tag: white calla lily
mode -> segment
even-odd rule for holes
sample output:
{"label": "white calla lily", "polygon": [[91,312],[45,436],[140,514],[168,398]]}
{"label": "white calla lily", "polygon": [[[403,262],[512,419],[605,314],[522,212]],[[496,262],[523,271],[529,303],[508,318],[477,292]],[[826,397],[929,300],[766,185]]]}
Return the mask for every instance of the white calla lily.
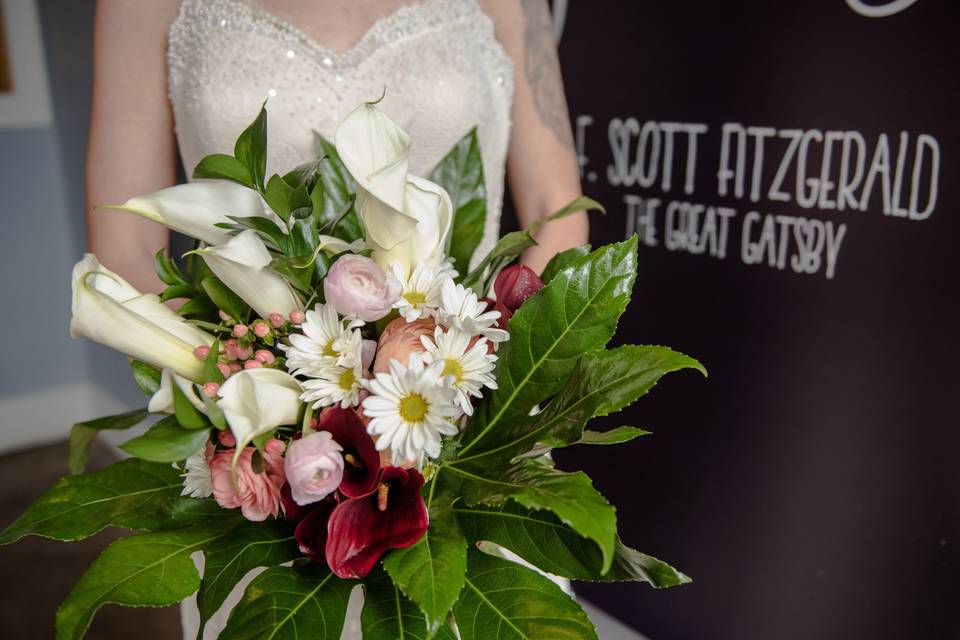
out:
{"label": "white calla lily", "polygon": [[279,274],[268,267],[273,258],[259,236],[254,230],[245,230],[220,245],[197,250],[213,273],[230,289],[255,310],[260,317],[268,318],[271,313],[278,313],[287,317],[291,311],[303,309],[302,303],[288,282]]}
{"label": "white calla lily", "polygon": [[227,180],[200,180],[163,189],[150,194],[133,198],[122,205],[99,207],[126,211],[160,223],[171,229],[213,245],[221,244],[229,239],[229,231],[215,226],[216,223],[233,223],[227,216],[241,217],[266,216],[263,203],[257,191]]}
{"label": "white calla lily", "polygon": [[258,368],[244,370],[231,375],[221,386],[218,393],[222,399],[217,402],[237,442],[236,446],[237,456],[255,438],[265,434],[282,425],[296,424],[302,389],[297,380],[287,373],[278,369]]}
{"label": "white calla lily", "polygon": [[213,336],[187,323],[153,294],[141,294],[124,279],[101,265],[93,254],[88,254],[74,266],[72,281],[73,290],[70,332],[72,337],[84,336],[133,357],[162,368],[168,368],[189,380],[202,381],[203,362],[194,355],[194,349],[200,345],[210,346],[214,340]]}
{"label": "white calla lily", "polygon": [[335,146],[342,161],[357,183],[356,209],[365,227],[368,246],[373,250],[372,258],[384,269],[398,262],[408,276],[415,263],[425,263],[432,266],[439,265],[443,258],[452,224],[452,206],[449,196],[443,188],[425,179],[407,174],[411,138],[374,104],[365,103],[348,115],[335,134]]}
{"label": "white calla lily", "polygon": [[206,415],[207,411],[203,401],[195,394],[192,381],[177,374],[170,369],[166,368],[162,371],[160,385],[155,393],[151,396],[147,408],[150,413],[161,413],[174,414],[175,410],[173,385],[176,384],[184,395],[198,411]]}

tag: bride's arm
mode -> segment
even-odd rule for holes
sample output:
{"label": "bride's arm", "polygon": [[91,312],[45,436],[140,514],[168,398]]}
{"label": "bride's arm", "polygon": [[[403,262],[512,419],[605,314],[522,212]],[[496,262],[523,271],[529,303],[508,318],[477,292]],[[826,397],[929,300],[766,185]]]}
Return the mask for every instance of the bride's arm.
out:
{"label": "bride's arm", "polygon": [[99,0],[95,17],[93,98],[86,170],[88,245],[104,265],[122,275],[141,291],[159,291],[163,286],[152,270],[152,255],[168,243],[168,231],[159,224],[122,212],[92,208],[104,204],[119,204],[136,195],[147,193],[174,184],[176,153],[172,115],[166,88],[166,34],[180,4],[172,0]]}
{"label": "bride's arm", "polygon": [[[559,209],[581,194],[578,167],[547,0],[487,0],[482,4],[494,21],[497,37],[513,60],[515,89],[512,107],[512,126],[507,169],[512,194],[521,227],[526,228],[530,223]],[[555,253],[588,241],[588,223],[586,214],[582,212],[563,219],[545,224],[536,236],[539,244],[524,255],[523,262],[539,272]]]}

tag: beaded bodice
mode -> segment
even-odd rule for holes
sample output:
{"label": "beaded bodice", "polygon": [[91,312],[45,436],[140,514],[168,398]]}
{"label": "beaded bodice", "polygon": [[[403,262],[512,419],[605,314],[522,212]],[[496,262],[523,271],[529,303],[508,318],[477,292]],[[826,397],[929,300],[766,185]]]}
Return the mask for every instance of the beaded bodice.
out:
{"label": "beaded bodice", "polygon": [[479,256],[492,246],[499,231],[514,75],[511,62],[495,37],[493,23],[474,0],[416,0],[375,21],[355,45],[340,54],[321,46],[302,31],[250,0],[185,0],[170,30],[168,47],[169,87],[181,157],[188,174],[205,154],[231,151],[234,140],[268,98],[268,174],[282,172],[320,155],[314,130],[331,140],[340,120],[363,101],[374,100],[387,90],[381,106],[414,140],[409,164],[413,173],[424,177],[463,135],[476,125],[482,155],[488,199],[487,222]]}

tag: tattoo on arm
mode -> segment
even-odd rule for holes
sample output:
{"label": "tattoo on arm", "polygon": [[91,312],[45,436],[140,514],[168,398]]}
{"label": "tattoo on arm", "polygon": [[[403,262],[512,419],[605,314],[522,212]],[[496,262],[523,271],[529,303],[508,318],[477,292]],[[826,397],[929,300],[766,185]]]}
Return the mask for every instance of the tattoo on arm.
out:
{"label": "tattoo on arm", "polygon": [[559,143],[564,146],[573,149],[573,142],[571,128],[564,95],[552,23],[546,0],[521,0],[526,22],[524,37],[525,74],[532,93],[535,106],[541,120],[552,132]]}

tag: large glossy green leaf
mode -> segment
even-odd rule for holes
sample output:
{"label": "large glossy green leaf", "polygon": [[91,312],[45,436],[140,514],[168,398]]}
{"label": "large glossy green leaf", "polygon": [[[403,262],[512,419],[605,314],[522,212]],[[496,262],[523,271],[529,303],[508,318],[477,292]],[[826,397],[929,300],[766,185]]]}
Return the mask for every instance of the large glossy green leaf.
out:
{"label": "large glossy green leaf", "polygon": [[591,249],[591,245],[585,244],[564,251],[557,254],[549,261],[541,274],[541,279],[544,284],[548,284],[559,272],[590,253]]}
{"label": "large glossy green leaf", "polygon": [[262,193],[264,192],[264,182],[266,170],[267,144],[267,120],[266,103],[264,103],[254,121],[240,134],[235,143],[234,156],[241,164],[247,168],[252,179],[253,187]]}
{"label": "large glossy green leaf", "polygon": [[705,369],[695,360],[665,347],[625,345],[611,350],[588,352],[580,357],[567,385],[551,400],[544,410],[536,415],[509,421],[487,435],[482,443],[474,447],[470,455],[461,454],[454,465],[490,474],[493,469],[508,466],[513,458],[534,449],[539,444],[548,447],[562,447],[579,441],[588,420],[618,411],[645,395],[665,373],[693,367],[705,374]]}
{"label": "large glossy green leaf", "polygon": [[121,449],[139,458],[153,462],[174,462],[184,460],[195,453],[206,444],[209,438],[210,429],[186,429],[179,425],[174,416],[169,416],[155,423],[147,432],[120,445]]}
{"label": "large glossy green leaf", "polygon": [[145,408],[74,424],[71,429],[69,440],[68,468],[71,474],[80,474],[85,470],[89,457],[89,450],[93,440],[98,432],[104,430],[122,430],[135,426],[144,420],[149,414]]}
{"label": "large glossy green leaf", "polygon": [[13,523],[0,534],[0,544],[11,543],[26,535],[35,535],[67,541],[79,540],[94,534],[109,525],[138,529],[164,528],[176,524],[171,517],[171,510],[181,500],[182,482],[179,471],[170,465],[147,462],[139,459],[121,461],[94,473],[64,477],[37,500]]}
{"label": "large glossy green leaf", "polygon": [[465,536],[472,542],[486,541],[495,543],[515,553],[528,562],[546,572],[571,579],[591,581],[645,581],[656,587],[667,587],[690,582],[688,578],[665,563],[627,547],[617,538],[613,564],[606,574],[602,573],[603,561],[601,552],[595,543],[579,534],[550,512],[527,509],[509,500],[501,506],[455,506],[454,510]]}
{"label": "large glossy green leaf", "polygon": [[246,573],[255,568],[276,566],[300,556],[291,525],[278,521],[256,522],[244,521],[220,539],[215,547],[205,554],[205,564],[203,578],[198,595],[198,604],[202,626],[219,609],[234,586]]}
{"label": "large glossy green leaf", "polygon": [[490,477],[468,472],[455,467],[447,467],[443,472],[456,474],[463,478],[462,492],[467,505],[500,505],[510,499],[530,509],[551,511],[578,533],[596,543],[599,548],[603,559],[601,572],[608,571],[613,561],[616,536],[616,509],[594,488],[590,479],[582,472],[561,472],[537,460],[523,460],[509,470]]}
{"label": "large glossy green leaf", "polygon": [[444,188],[450,195],[454,213],[453,222],[448,253],[454,260],[455,266],[460,273],[466,274],[469,267],[469,262],[482,238],[486,215],[486,196],[484,175],[476,128],[474,128],[457,143],[432,171],[428,178]]}
{"label": "large glossy green leaf", "polygon": [[611,445],[624,443],[645,435],[651,435],[652,432],[632,426],[623,426],[602,432],[585,430],[577,444],[599,445]]}
{"label": "large glossy green leaf", "polygon": [[[363,638],[399,640],[426,640],[428,636],[424,615],[418,607],[404,595],[381,568],[377,565],[364,580],[364,603],[361,616]],[[445,625],[440,627],[435,636],[439,640],[455,640],[455,636],[449,627]]]}
{"label": "large glossy green leaf", "polygon": [[225,629],[219,636],[220,640],[340,640],[350,590],[358,583],[339,579],[325,567],[311,564],[299,567],[274,567],[258,575],[247,588],[242,600],[231,612]]}
{"label": "large glossy green leaf", "polygon": [[442,625],[463,587],[466,568],[467,543],[461,532],[451,509],[455,495],[444,486],[437,488],[439,477],[429,485],[427,499],[430,518],[430,528],[417,543],[409,548],[392,550],[384,559],[383,564],[395,584],[420,607],[426,618],[428,636],[432,636]]}
{"label": "large glossy green leaf", "polygon": [[[322,137],[318,136],[322,154],[318,167],[318,179],[323,188],[323,199],[322,204],[323,212],[321,221],[324,225],[334,220],[342,214],[343,209],[349,207],[356,188],[352,177],[340,159],[334,144]],[[355,211],[349,210],[334,226],[331,231],[326,232],[348,241],[353,241],[363,237],[363,227]]]}
{"label": "large glossy green leaf", "polygon": [[537,573],[518,564],[488,555],[472,548],[468,560],[468,572],[463,595],[453,609],[462,640],[597,640],[596,631],[584,611],[553,582]]}
{"label": "large glossy green leaf", "polygon": [[113,542],[91,565],[59,608],[56,617],[57,640],[76,640],[82,637],[96,612],[102,605],[110,603],[128,606],[167,606],[183,600],[199,587],[200,577],[190,555],[195,551],[204,549],[222,536],[227,526],[226,521],[215,524],[132,536]]}
{"label": "large glossy green leaf", "polygon": [[496,372],[498,389],[483,399],[464,434],[460,456],[475,455],[501,445],[498,434],[509,425],[526,419],[534,406],[560,391],[569,379],[581,355],[604,346],[614,333],[619,318],[629,301],[636,273],[636,236],[627,241],[602,247],[564,269],[543,289],[525,302],[509,321],[510,340],[501,345]]}

